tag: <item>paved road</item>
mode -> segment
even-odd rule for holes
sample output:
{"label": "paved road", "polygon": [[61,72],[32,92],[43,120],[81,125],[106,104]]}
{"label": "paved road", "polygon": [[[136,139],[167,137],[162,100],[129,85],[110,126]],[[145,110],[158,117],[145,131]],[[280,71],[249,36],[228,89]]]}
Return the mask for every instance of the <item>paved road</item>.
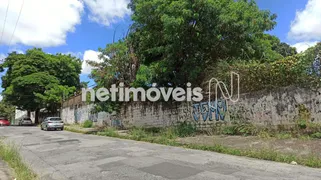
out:
{"label": "paved road", "polygon": [[128,179],[132,180],[175,179],[198,180],[206,179],[229,180],[246,179],[259,180],[268,180],[281,179],[285,180],[302,179],[306,180],[311,179],[321,179],[321,170],[310,168],[247,158],[227,155],[217,153],[186,149],[133,141],[116,139],[112,138],[78,134],[64,131],[52,131],[46,132],[34,127],[5,127],[0,129],[0,136],[6,136],[8,140],[20,145],[20,150],[24,158],[41,177],[41,179],[50,180],[54,179],[61,180],[67,179],[84,180],[97,180],[102,179],[107,180]]}

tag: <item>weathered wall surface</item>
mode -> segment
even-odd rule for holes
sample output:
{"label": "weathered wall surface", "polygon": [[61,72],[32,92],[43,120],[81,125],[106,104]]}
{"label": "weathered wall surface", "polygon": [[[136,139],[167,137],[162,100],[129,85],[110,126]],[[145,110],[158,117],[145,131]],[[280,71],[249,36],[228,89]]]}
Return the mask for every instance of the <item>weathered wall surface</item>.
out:
{"label": "weathered wall surface", "polygon": [[[110,114],[105,112],[93,113],[92,112],[93,105],[91,104],[87,104],[80,101],[75,100],[75,102],[73,98],[70,100],[65,102],[62,111],[61,117],[64,121],[65,123],[72,124],[79,123],[83,123],[87,120],[92,120],[95,124],[102,125],[106,124],[108,125],[112,125],[113,121],[113,116]],[[76,99],[79,99],[80,96],[77,96]]]}
{"label": "weathered wall surface", "polygon": [[193,103],[189,102],[179,103],[132,103],[125,105],[122,109],[120,113],[120,118],[122,122],[125,127],[135,126],[160,127],[169,126],[177,124],[177,123],[186,121],[194,123],[200,128],[208,127],[218,121],[229,121],[227,105],[227,101],[223,100],[219,100],[217,104],[215,102],[207,103],[209,102]]}
{"label": "weathered wall surface", "polygon": [[[239,122],[250,122],[257,125],[268,126],[275,126],[281,124],[289,125],[294,124],[299,117],[299,107],[304,107],[309,111],[309,115],[314,122],[321,123],[321,92],[304,89],[289,87],[280,89],[270,92],[264,91],[248,94],[241,95],[239,101],[235,103],[225,100],[211,101],[210,104],[207,100],[197,103],[186,102],[182,103],[174,102],[170,103],[160,102],[153,103],[147,102],[136,102],[126,103],[121,109],[120,113],[113,115],[106,113],[91,114],[90,111],[93,105],[67,103],[62,112],[62,118],[69,123],[82,122],[89,119],[95,121],[100,124],[104,123],[109,125],[129,127],[134,126],[159,127],[169,126],[186,121],[194,123],[200,128],[206,128],[211,126],[218,122],[223,122],[230,123],[234,121]],[[68,101],[73,102],[73,100]]]}
{"label": "weathered wall surface", "polygon": [[240,101],[236,103],[231,103],[229,106],[229,115],[231,120],[240,121],[247,121],[252,122],[259,125],[276,125],[283,124],[287,125],[290,124],[294,124],[296,120],[300,119],[299,107],[302,107],[308,110],[309,115],[312,122],[321,123],[321,89],[317,90],[312,90],[290,87],[283,88],[270,92],[258,92],[250,94],[242,95]]}
{"label": "weathered wall surface", "polygon": [[27,111],[23,111],[16,108],[15,111],[15,118],[13,119],[17,120],[20,119],[25,116],[27,116]]}

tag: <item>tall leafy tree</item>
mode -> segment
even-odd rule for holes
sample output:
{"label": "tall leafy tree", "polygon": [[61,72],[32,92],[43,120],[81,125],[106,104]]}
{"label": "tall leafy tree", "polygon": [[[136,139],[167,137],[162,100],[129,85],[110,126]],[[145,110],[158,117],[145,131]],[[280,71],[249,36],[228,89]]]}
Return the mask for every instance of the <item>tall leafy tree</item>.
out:
{"label": "tall leafy tree", "polygon": [[297,54],[297,52],[296,48],[292,47],[288,44],[283,42],[278,43],[275,47],[274,45],[273,50],[277,52],[283,56],[284,57],[292,56]]}
{"label": "tall leafy tree", "polygon": [[63,96],[67,96],[77,89],[81,88],[80,84],[79,75],[81,72],[81,61],[78,59],[69,55],[58,54],[54,55],[44,53],[41,49],[30,49],[24,54],[18,54],[15,52],[10,53],[0,68],[2,71],[6,70],[6,74],[2,78],[2,88],[4,88],[3,94],[6,101],[22,110],[35,111],[36,113],[35,121],[38,123],[38,114],[41,108],[46,108],[52,112],[58,111],[56,110],[60,108],[61,101]]}
{"label": "tall leafy tree", "polygon": [[91,76],[99,86],[108,87],[113,84],[117,84],[122,81],[125,85],[125,86],[129,86],[135,79],[138,65],[139,67],[138,61],[134,54],[130,50],[130,46],[127,40],[125,39],[112,44],[107,44],[106,48],[100,48],[99,50],[101,53],[100,57],[103,61],[101,63],[97,63],[93,61],[88,61],[89,64],[94,67]]}
{"label": "tall leafy tree", "polygon": [[276,15],[269,12],[260,10],[254,1],[242,0],[154,0],[132,0],[129,6],[133,12],[132,18],[133,24],[131,31],[130,39],[136,54],[143,64],[152,67],[155,74],[153,75],[154,81],[161,85],[166,86],[170,85],[177,86],[184,86],[188,81],[198,85],[202,80],[206,68],[215,64],[219,59],[234,58],[252,58],[259,59],[263,56],[277,59],[281,56],[272,49],[271,41],[265,37],[265,32],[273,29],[276,24]]}
{"label": "tall leafy tree", "polygon": [[88,88],[88,85],[90,81],[86,81],[86,82],[83,81],[81,82],[80,83],[81,88]]}
{"label": "tall leafy tree", "polygon": [[15,107],[2,100],[1,102],[0,100],[0,116],[5,117],[12,121],[14,119],[15,113]]}
{"label": "tall leafy tree", "polygon": [[302,53],[302,57],[305,62],[307,62],[311,64],[313,61],[318,55],[321,56],[321,42],[317,43],[316,45],[309,48],[305,51]]}
{"label": "tall leafy tree", "polygon": [[[92,61],[88,61],[89,64],[94,67],[94,69],[91,74],[91,76],[97,84],[96,88],[105,87],[110,87],[114,84],[118,85],[121,81],[125,87],[129,87],[134,82],[136,78],[136,74],[139,66],[139,63],[135,55],[131,49],[131,47],[127,39],[124,39],[112,44],[108,44],[104,49],[100,48],[99,50],[101,53],[100,57],[103,61],[99,63]],[[96,104],[95,109],[98,111],[102,111],[111,112],[118,109],[120,107],[120,103],[116,102],[106,101],[108,102],[99,102],[98,100],[94,103]]]}
{"label": "tall leafy tree", "polygon": [[272,50],[276,53],[277,53],[283,57],[285,57],[292,56],[297,54],[296,48],[292,47],[288,44],[280,41],[281,40],[277,37],[272,35],[266,34],[265,37],[265,39],[269,41],[271,43],[269,43]]}

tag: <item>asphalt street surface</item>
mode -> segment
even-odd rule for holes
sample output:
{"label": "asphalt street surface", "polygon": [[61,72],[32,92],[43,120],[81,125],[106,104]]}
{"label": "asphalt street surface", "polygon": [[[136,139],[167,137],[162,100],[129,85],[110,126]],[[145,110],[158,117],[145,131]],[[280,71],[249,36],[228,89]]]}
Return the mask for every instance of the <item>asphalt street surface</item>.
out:
{"label": "asphalt street surface", "polygon": [[126,140],[73,133],[65,131],[42,131],[37,127],[0,127],[0,136],[6,136],[6,141],[16,144],[24,159],[40,177],[40,179],[49,180],[96,180],[100,179],[109,180],[128,180],[178,179],[191,180],[213,179],[222,180],[245,180],[249,179],[256,180],[272,180],[277,179],[288,180],[299,179],[297,180],[321,179],[321,169],[317,169],[299,166],[253,159],[249,158],[226,155],[217,153],[194,150]]}

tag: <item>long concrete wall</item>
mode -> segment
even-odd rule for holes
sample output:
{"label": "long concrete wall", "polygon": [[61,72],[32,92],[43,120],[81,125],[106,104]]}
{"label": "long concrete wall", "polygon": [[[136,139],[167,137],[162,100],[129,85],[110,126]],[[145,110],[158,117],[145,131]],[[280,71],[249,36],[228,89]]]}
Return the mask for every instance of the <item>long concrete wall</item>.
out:
{"label": "long concrete wall", "polygon": [[[208,100],[196,103],[186,102],[182,103],[174,102],[157,102],[153,103],[149,102],[133,102],[124,104],[118,114],[113,115],[106,113],[99,113],[95,114],[89,113],[93,105],[80,104],[76,105],[73,103],[69,106],[64,107],[62,113],[62,118],[69,123],[82,122],[89,119],[101,124],[108,124],[108,125],[129,127],[134,126],[157,127],[171,126],[180,122],[187,121],[195,124],[200,128],[207,128],[219,122],[224,122],[229,123],[234,122],[250,122],[257,125],[268,126],[275,126],[280,124],[289,125],[294,124],[299,118],[299,107],[307,109],[312,122],[321,123],[321,91],[316,91],[291,87],[275,90],[271,92],[265,91],[241,95],[239,101],[235,103],[225,100],[213,101],[209,103]],[[73,99],[68,102],[75,102]]]}

